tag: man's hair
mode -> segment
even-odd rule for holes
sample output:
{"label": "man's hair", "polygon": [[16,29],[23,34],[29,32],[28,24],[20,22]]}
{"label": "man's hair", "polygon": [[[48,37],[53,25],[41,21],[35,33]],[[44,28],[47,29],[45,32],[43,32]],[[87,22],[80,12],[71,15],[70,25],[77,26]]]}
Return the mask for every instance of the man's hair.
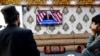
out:
{"label": "man's hair", "polygon": [[100,14],[97,15],[92,18],[92,22],[95,22],[96,24],[100,24]]}
{"label": "man's hair", "polygon": [[5,6],[5,7],[1,9],[1,11],[4,16],[5,22],[9,24],[16,22],[14,21],[17,20],[17,18],[19,14],[20,13],[16,10],[15,6],[11,5],[9,5]]}

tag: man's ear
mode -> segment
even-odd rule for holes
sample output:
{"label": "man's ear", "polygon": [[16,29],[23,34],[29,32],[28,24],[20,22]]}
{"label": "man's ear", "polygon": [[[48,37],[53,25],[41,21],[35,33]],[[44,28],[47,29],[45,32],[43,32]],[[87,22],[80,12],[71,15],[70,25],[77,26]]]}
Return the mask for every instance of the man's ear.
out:
{"label": "man's ear", "polygon": [[19,22],[20,18],[19,20],[19,15],[17,15],[17,19]]}
{"label": "man's ear", "polygon": [[100,28],[100,24],[99,22],[99,26]]}

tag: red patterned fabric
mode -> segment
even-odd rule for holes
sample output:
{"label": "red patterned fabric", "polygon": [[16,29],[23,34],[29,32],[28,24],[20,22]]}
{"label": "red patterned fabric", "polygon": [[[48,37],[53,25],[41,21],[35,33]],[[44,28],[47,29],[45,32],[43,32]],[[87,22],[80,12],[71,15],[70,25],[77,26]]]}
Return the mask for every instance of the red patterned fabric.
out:
{"label": "red patterned fabric", "polygon": [[44,49],[44,53],[47,54],[57,54],[64,53],[65,52],[65,48],[62,46],[45,46]]}

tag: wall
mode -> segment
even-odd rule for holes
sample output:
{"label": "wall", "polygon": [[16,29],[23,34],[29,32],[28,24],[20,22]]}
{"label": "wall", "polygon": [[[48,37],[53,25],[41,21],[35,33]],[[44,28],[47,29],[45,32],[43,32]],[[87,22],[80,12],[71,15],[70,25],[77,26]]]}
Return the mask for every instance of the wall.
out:
{"label": "wall", "polygon": [[[23,6],[23,13],[24,11],[23,15],[24,19],[23,17],[23,23],[25,28],[27,28],[31,29],[34,33],[35,35],[50,34],[69,34],[73,33],[77,34],[86,33],[91,33],[90,26],[92,17],[98,14],[100,14],[100,6]],[[47,26],[49,27],[45,26],[41,26],[36,24],[36,16],[37,10],[53,10],[51,9],[57,10],[59,9],[63,16],[61,17],[63,18],[62,25],[52,26]]]}

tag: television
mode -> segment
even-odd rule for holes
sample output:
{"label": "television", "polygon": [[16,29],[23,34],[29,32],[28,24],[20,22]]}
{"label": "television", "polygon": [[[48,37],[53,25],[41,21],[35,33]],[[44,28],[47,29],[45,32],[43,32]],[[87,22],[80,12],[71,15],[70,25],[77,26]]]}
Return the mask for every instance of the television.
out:
{"label": "television", "polygon": [[62,15],[60,11],[61,10],[37,10],[36,18],[37,24],[42,25],[57,25],[62,24]]}

